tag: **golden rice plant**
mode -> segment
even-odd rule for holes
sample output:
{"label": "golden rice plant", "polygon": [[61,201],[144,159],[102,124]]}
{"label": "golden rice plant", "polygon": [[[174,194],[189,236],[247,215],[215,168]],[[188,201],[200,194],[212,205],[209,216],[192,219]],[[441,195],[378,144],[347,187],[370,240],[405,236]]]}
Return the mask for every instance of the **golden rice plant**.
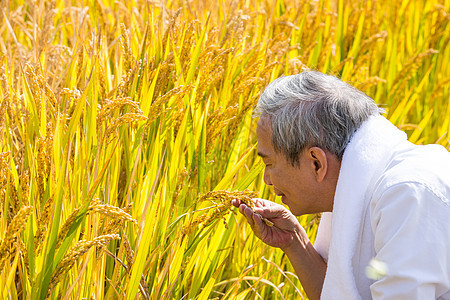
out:
{"label": "golden rice plant", "polygon": [[[263,166],[256,154],[255,120],[251,111],[265,86],[277,77],[312,69],[333,74],[363,90],[387,110],[386,116],[396,125],[406,131],[412,143],[438,143],[449,149],[450,113],[450,46],[450,3],[446,1],[329,0],[171,1],[71,1],[15,0],[0,2],[0,291],[1,299],[212,299],[288,299],[305,297],[297,276],[281,251],[266,246],[256,239],[240,214],[232,213],[231,199],[237,198],[249,202],[254,196],[279,201],[263,182]],[[299,218],[313,242],[321,215],[308,215]]]}

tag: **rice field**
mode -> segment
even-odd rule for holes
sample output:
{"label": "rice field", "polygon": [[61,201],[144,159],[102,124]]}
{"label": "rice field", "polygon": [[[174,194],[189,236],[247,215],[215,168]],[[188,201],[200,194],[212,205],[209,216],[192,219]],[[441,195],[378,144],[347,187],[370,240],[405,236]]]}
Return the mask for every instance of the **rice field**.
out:
{"label": "rice field", "polygon": [[[263,166],[256,154],[256,120],[252,116],[252,110],[265,86],[275,78],[311,69],[335,75],[364,91],[386,110],[386,117],[407,133],[411,142],[419,144],[437,143],[450,148],[450,1],[326,0],[297,1],[279,0],[168,1],[116,0],[73,1],[5,0],[0,5],[0,299],[306,299],[301,284],[283,253],[261,243],[231,205],[231,199],[238,198],[246,201],[256,196],[278,201],[262,179]],[[307,215],[299,218],[313,242],[320,215]]]}

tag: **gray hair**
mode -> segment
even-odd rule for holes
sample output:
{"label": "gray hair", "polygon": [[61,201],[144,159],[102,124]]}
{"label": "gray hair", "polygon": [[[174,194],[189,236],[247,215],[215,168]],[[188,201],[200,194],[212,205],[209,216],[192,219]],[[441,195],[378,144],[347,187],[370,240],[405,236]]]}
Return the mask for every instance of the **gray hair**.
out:
{"label": "gray hair", "polygon": [[348,84],[333,76],[314,71],[305,71],[300,74],[281,77],[270,83],[264,91],[257,104],[255,112],[262,117],[267,117],[271,120],[272,134],[272,143],[276,151],[281,151],[292,165],[298,164],[300,153],[307,147],[319,147],[329,151],[337,156],[341,160],[345,149],[353,134],[369,116],[384,113],[369,96]]}

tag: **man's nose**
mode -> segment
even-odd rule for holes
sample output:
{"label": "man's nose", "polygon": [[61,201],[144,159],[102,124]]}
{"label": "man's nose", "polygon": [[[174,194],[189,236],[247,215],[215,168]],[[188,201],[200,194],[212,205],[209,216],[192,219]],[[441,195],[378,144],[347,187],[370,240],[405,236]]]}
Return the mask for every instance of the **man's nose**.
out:
{"label": "man's nose", "polygon": [[268,169],[265,169],[264,174],[264,180],[265,184],[271,186],[272,184],[270,177],[270,175],[268,171],[266,170]]}

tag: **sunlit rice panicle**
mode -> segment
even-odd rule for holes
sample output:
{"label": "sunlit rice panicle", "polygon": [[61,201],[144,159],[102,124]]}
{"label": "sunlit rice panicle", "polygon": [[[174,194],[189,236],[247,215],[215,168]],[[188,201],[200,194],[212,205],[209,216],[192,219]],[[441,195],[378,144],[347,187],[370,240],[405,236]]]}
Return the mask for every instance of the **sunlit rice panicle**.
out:
{"label": "sunlit rice panicle", "polygon": [[214,205],[207,211],[211,214],[206,213],[201,215],[194,219],[188,224],[184,226],[181,231],[183,235],[188,235],[200,226],[208,226],[218,219],[222,218],[225,222],[225,218],[232,210],[232,200],[237,199],[252,208],[255,206],[251,198],[257,197],[257,193],[248,190],[242,191],[233,191],[219,190],[217,191],[211,191],[206,193],[202,195],[198,198],[197,202],[202,202],[207,201],[212,203]]}
{"label": "sunlit rice panicle", "polygon": [[185,184],[186,177],[190,176],[189,175],[189,173],[186,168],[182,168],[184,169],[178,174],[177,184],[174,192],[172,197],[172,201],[173,205],[175,204],[182,189]]}
{"label": "sunlit rice panicle", "polygon": [[143,73],[146,68],[147,64],[147,59],[145,58],[143,59],[139,59],[137,62],[137,68],[136,72],[138,81],[136,86],[135,89],[134,97],[138,100],[141,96],[142,87],[144,86]]}
{"label": "sunlit rice panicle", "polygon": [[136,102],[131,100],[131,97],[122,97],[114,100],[105,100],[103,105],[98,115],[97,116],[98,121],[101,122],[103,121],[114,112],[114,111],[119,110],[125,106],[125,105],[129,105],[135,113],[142,114],[144,114],[143,113],[139,107],[139,103]]}
{"label": "sunlit rice panicle", "polygon": [[130,243],[126,235],[123,235],[123,237],[122,241],[124,245],[125,254],[128,265],[128,271],[131,268],[134,260],[134,252],[131,247]]}
{"label": "sunlit rice panicle", "polygon": [[[252,107],[253,106],[248,105],[247,106],[242,108],[240,112],[236,113],[236,116],[228,122],[227,127],[226,135],[224,139],[223,140],[224,145],[230,145],[232,142],[238,131],[240,125],[243,119],[247,113]],[[257,97],[253,97],[254,101],[250,100],[249,99],[249,103],[253,102],[257,100]]]}
{"label": "sunlit rice panicle", "polygon": [[33,208],[32,206],[23,206],[13,218],[11,222],[8,226],[5,234],[1,242],[0,247],[0,269],[2,268],[5,261],[9,255],[11,250],[12,244],[22,231],[25,227],[29,216],[32,212]]}
{"label": "sunlit rice panicle", "polygon": [[81,43],[78,49],[77,48],[78,53],[76,61],[76,70],[75,72],[78,83],[82,78],[83,76],[84,58],[84,50],[82,45]]}
{"label": "sunlit rice panicle", "polygon": [[79,241],[63,258],[53,273],[49,287],[47,296],[50,294],[60,280],[63,275],[70,270],[79,258],[88,251],[91,247],[96,246],[98,247],[105,246],[113,239],[120,239],[120,236],[117,234],[112,234],[106,235],[99,236],[90,241],[84,240]]}
{"label": "sunlit rice panicle", "polygon": [[[221,49],[215,44],[211,44],[207,46],[206,45],[200,56],[198,64],[199,66],[199,74],[201,74],[200,81],[197,87],[196,92],[196,102],[195,100],[196,107],[198,106],[205,96],[205,92],[209,91],[215,88],[220,89],[219,85],[223,78],[228,65],[229,58],[233,55],[235,48],[231,47],[225,49]],[[216,30],[211,33],[214,35],[216,34]]]}
{"label": "sunlit rice panicle", "polygon": [[55,95],[53,91],[47,82],[47,81],[44,80],[42,83],[43,87],[43,89],[48,100],[48,106],[53,114],[55,116],[58,104]]}
{"label": "sunlit rice panicle", "polygon": [[79,99],[81,97],[81,93],[80,90],[75,87],[71,88],[73,89],[65,88],[64,87],[61,91],[62,96],[63,95],[66,95],[70,97],[75,99]]}
{"label": "sunlit rice panicle", "polygon": [[[195,39],[195,27],[194,27],[198,22],[198,20],[192,20],[187,26],[186,32],[182,46],[180,53],[180,61],[183,65],[187,65],[190,61],[190,54],[191,50],[193,47],[193,43]],[[184,68],[186,73],[188,69],[189,68]],[[187,73],[186,74],[183,75],[187,75]]]}
{"label": "sunlit rice panicle", "polygon": [[47,144],[49,139],[45,137],[40,137],[38,141],[37,150],[37,171],[38,175],[37,177],[38,191],[39,199],[42,199],[44,192],[45,186],[44,188],[44,183],[47,181],[49,174],[51,163],[51,153],[46,152],[48,149]]}
{"label": "sunlit rice panicle", "polygon": [[256,82],[257,82],[257,77],[255,77],[251,76],[242,81],[235,87],[235,91],[233,91],[233,95],[231,101],[230,100],[230,105],[238,105],[240,101],[239,102],[240,98],[246,99],[246,103],[241,105],[241,107],[244,106],[248,107],[253,106],[253,103],[251,103],[250,98],[251,97],[249,97],[252,92]]}
{"label": "sunlit rice panicle", "polygon": [[[29,198],[30,190],[30,181],[31,177],[30,174],[30,170],[26,169],[25,169],[19,173],[19,182],[20,184],[19,189],[21,190],[22,196],[22,201],[27,201],[24,203],[27,203]],[[17,208],[22,205],[23,205],[23,202],[17,202],[16,204],[16,208]],[[20,198],[16,199],[19,200],[19,199]]]}
{"label": "sunlit rice panicle", "polygon": [[301,59],[306,61],[309,56],[310,56],[310,52],[317,46],[318,42],[316,41],[313,42],[306,47],[302,52],[303,52],[302,55]]}
{"label": "sunlit rice panicle", "polygon": [[207,145],[206,152],[209,153],[225,127],[230,124],[235,120],[239,122],[242,121],[237,119],[238,117],[239,105],[235,104],[224,109],[220,107],[211,113],[207,121],[207,135],[206,137],[207,141]]}
{"label": "sunlit rice panicle", "polygon": [[228,215],[230,211],[229,210],[230,207],[225,204],[221,204],[223,205],[219,205],[216,207],[212,208],[212,212],[202,223],[203,226],[208,226],[218,219],[223,218],[224,224],[227,229],[227,226],[225,222],[225,218],[227,214]]}
{"label": "sunlit rice panicle", "polygon": [[[30,275],[29,270],[29,264],[27,251],[26,247],[24,243],[21,238],[16,238],[10,246],[10,249],[9,256],[12,260],[18,252],[22,259],[26,269],[27,274]],[[0,267],[3,268],[4,264],[7,260],[3,261],[2,263],[0,259]],[[1,245],[1,241],[0,239],[0,243]]]}
{"label": "sunlit rice panicle", "polygon": [[[4,127],[6,127],[6,123],[5,116],[8,112],[7,111],[7,106],[11,106],[9,104],[9,99],[3,99],[3,101],[0,101],[0,134],[4,131]],[[1,96],[1,91],[0,94]]]}
{"label": "sunlit rice panicle", "polygon": [[167,110],[172,108],[168,108],[164,109],[164,105],[173,97],[176,99],[173,101],[181,101],[182,97],[187,94],[194,88],[191,84],[186,86],[179,86],[172,89],[163,95],[157,97],[153,102],[149,110],[147,124],[147,126],[152,125],[150,124]]}
{"label": "sunlit rice panicle", "polygon": [[9,183],[8,187],[9,189],[9,195],[7,195],[9,198],[9,213],[7,218],[7,222],[10,223],[12,218],[16,215],[19,209],[19,204],[20,206],[19,199],[15,185],[13,183]]}
{"label": "sunlit rice panicle", "polygon": [[107,137],[119,127],[125,124],[130,123],[134,123],[142,121],[147,121],[148,119],[147,117],[142,114],[134,113],[127,113],[113,120],[109,126],[105,134],[106,136]]}
{"label": "sunlit rice panicle", "polygon": [[198,202],[209,201],[213,203],[217,203],[219,202],[227,206],[227,207],[231,207],[231,201],[235,199],[239,200],[244,203],[252,207],[254,206],[252,199],[253,198],[257,197],[257,193],[252,191],[244,190],[246,191],[233,191],[219,190],[217,191],[211,191],[199,197]]}
{"label": "sunlit rice panicle", "polygon": [[[432,34],[430,38],[429,37],[429,42],[433,44],[436,44],[441,37],[443,36],[446,31],[445,27],[448,27],[448,24],[450,20],[450,14],[448,8],[447,9],[444,5],[436,4],[434,6],[434,12],[436,12],[436,18],[431,30]],[[448,45],[449,38],[447,33],[447,43]]]}
{"label": "sunlit rice panicle", "polygon": [[[297,57],[289,60],[289,73],[292,74],[297,74],[310,69]],[[265,81],[264,84],[259,87],[262,88],[268,84]],[[262,74],[267,74],[267,71],[263,70]],[[274,62],[270,65],[269,66],[277,64],[277,62]],[[265,68],[266,69],[268,66],[265,67]]]}
{"label": "sunlit rice panicle", "polygon": [[37,255],[41,252],[41,247],[43,239],[45,235],[46,230],[47,230],[50,219],[50,214],[52,207],[53,201],[53,197],[50,197],[46,202],[41,214],[37,222],[37,230],[35,234],[34,241],[34,247]]}
{"label": "sunlit rice panicle", "polygon": [[23,239],[16,239],[15,248],[19,251],[21,255],[28,275],[29,277],[30,275],[29,260],[27,251],[26,246],[22,240]]}
{"label": "sunlit rice panicle", "polygon": [[111,218],[112,219],[118,219],[131,222],[135,224],[137,224],[136,220],[129,214],[122,209],[111,205],[97,203],[89,207],[89,210],[100,213]]}
{"label": "sunlit rice panicle", "polygon": [[334,66],[330,73],[332,74],[336,74],[342,71],[342,69],[347,62],[351,61],[355,59],[352,57],[347,57],[338,64],[339,65]]}
{"label": "sunlit rice panicle", "polygon": [[117,96],[118,98],[123,97],[125,97],[129,95],[129,90],[132,82],[133,74],[134,74],[133,69],[129,69],[128,71],[125,70],[123,76],[122,74],[121,80],[117,88]]}
{"label": "sunlit rice panicle", "polygon": [[106,99],[107,95],[106,81],[105,72],[104,68],[100,60],[100,59],[97,60],[97,64],[98,72],[97,70],[98,78],[97,76],[98,82],[99,91],[100,97],[100,104],[103,104],[103,100]]}
{"label": "sunlit rice panicle", "polygon": [[66,96],[67,96],[69,101],[67,101],[67,102],[64,109],[69,117],[71,117],[75,109],[76,105],[81,97],[81,91],[75,87],[71,88],[73,89],[65,88],[61,89],[61,95]]}
{"label": "sunlit rice panicle", "polygon": [[376,76],[368,78],[366,81],[365,81],[357,85],[356,88],[357,88],[362,91],[365,91],[371,87],[371,86],[376,85],[380,83],[386,83],[386,80],[378,77]]}
{"label": "sunlit rice panicle", "polygon": [[209,217],[207,214],[203,214],[196,218],[191,221],[190,222],[189,224],[182,227],[181,233],[184,235],[190,235],[194,230],[198,228],[199,225],[201,225],[209,219]]}
{"label": "sunlit rice panicle", "polygon": [[120,26],[122,31],[122,35],[120,41],[122,46],[124,62],[124,69],[127,73],[130,69],[131,71],[132,66],[134,63],[134,58],[130,45],[129,31],[128,30],[125,26],[125,24],[121,23]]}
{"label": "sunlit rice panicle", "polygon": [[171,118],[172,126],[174,133],[174,137],[176,137],[186,111],[184,108],[183,103],[182,101],[175,101],[175,106],[171,107],[172,109]]}
{"label": "sunlit rice panicle", "polygon": [[437,54],[439,51],[433,49],[429,49],[425,51],[416,55],[409,59],[407,63],[403,67],[394,80],[392,85],[391,92],[394,95],[399,91],[406,85],[408,81],[415,73],[414,71],[421,66],[425,59],[431,55]]}
{"label": "sunlit rice panicle", "polygon": [[[111,219],[105,227],[104,231],[102,231],[106,234],[110,234],[117,233],[120,227],[123,225],[124,219],[116,218],[112,219]],[[127,214],[130,214],[131,209],[133,204],[132,203],[127,206],[121,209]]]}
{"label": "sunlit rice panicle", "polygon": [[[170,34],[176,35],[174,31],[177,24],[176,22],[182,11],[182,9],[180,8],[174,12],[172,17],[169,22],[168,20],[168,25],[165,30],[164,34],[163,41],[167,41],[169,37]],[[162,45],[162,51],[165,52],[165,49],[166,45],[164,42]]]}
{"label": "sunlit rice panicle", "polygon": [[39,68],[36,68],[28,62],[25,66],[25,73],[27,76],[30,86],[38,111],[49,108],[52,113],[55,114],[57,105],[57,101],[55,96],[49,85],[42,74]]}
{"label": "sunlit rice panicle", "polygon": [[[133,219],[128,213],[123,210],[119,208],[114,206],[101,204],[100,199],[94,198],[92,201],[87,210],[86,214],[90,214],[92,212],[97,212],[112,218],[112,219],[117,220],[129,221],[136,224],[136,220]],[[57,244],[56,248],[59,248],[64,240],[72,224],[75,220],[80,210],[80,206],[79,208],[75,208],[72,212],[67,218],[60,230],[58,236]]]}
{"label": "sunlit rice panicle", "polygon": [[373,35],[366,39],[362,42],[360,47],[359,50],[360,55],[363,54],[370,49],[374,47],[376,43],[386,39],[388,35],[387,31],[382,31]]}
{"label": "sunlit rice panicle", "polygon": [[[367,64],[371,58],[369,53],[368,53],[361,55],[361,52],[353,62],[353,66],[351,69],[351,73],[350,77],[354,82],[366,81],[370,76],[369,67],[368,69]],[[372,76],[375,77],[377,76]]]}
{"label": "sunlit rice panicle", "polygon": [[[272,59],[276,61],[282,60],[285,55],[289,49],[289,40],[285,34],[279,34],[274,38],[273,43],[274,43],[271,50],[272,54]],[[313,45],[317,42],[315,42],[310,45]],[[255,62],[256,66],[259,63]],[[309,48],[311,50],[315,48]]]}
{"label": "sunlit rice panicle", "polygon": [[448,78],[444,78],[438,82],[434,90],[430,99],[437,99],[442,97],[444,93],[444,88],[450,84],[450,77],[446,77]]}
{"label": "sunlit rice panicle", "polygon": [[42,96],[43,92],[41,88],[40,83],[43,79],[39,77],[31,63],[26,63],[25,68],[25,74],[27,78],[28,83],[36,106],[37,112],[40,112],[42,104]]}
{"label": "sunlit rice panicle", "polygon": [[153,97],[156,98],[160,93],[164,94],[167,89],[170,76],[174,70],[175,65],[174,60],[173,53],[169,53],[169,54],[165,61],[161,63],[161,64],[156,82],[155,89]]}
{"label": "sunlit rice panicle", "polygon": [[58,235],[56,249],[57,249],[60,247],[64,240],[72,224],[75,220],[80,208],[75,208],[70,215],[69,215],[64,223],[60,229]]}
{"label": "sunlit rice panicle", "polygon": [[7,183],[6,180],[7,180],[7,176],[9,173],[9,165],[7,159],[10,155],[11,152],[9,151],[5,152],[0,152],[0,187],[4,188]]}

